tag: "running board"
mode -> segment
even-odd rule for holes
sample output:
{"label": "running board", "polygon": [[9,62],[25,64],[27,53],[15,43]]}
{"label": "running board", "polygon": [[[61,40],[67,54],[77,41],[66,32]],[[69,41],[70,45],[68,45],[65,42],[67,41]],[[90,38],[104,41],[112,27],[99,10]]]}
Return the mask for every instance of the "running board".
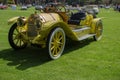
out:
{"label": "running board", "polygon": [[85,27],[83,28],[71,30],[74,32],[78,32],[86,30],[89,30],[91,28],[89,27]]}
{"label": "running board", "polygon": [[95,34],[87,34],[77,39],[80,41],[86,39],[90,37],[95,36]]}

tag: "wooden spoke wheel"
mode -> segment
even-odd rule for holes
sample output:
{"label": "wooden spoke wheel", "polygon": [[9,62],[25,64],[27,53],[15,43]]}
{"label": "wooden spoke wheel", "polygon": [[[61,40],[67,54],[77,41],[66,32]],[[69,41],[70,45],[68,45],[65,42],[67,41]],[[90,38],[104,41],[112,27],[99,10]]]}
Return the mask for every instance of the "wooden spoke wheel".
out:
{"label": "wooden spoke wheel", "polygon": [[63,29],[59,27],[58,27],[54,29],[49,36],[48,40],[46,41],[48,41],[47,44],[48,52],[51,59],[56,59],[60,57],[64,50],[65,42],[66,41],[65,34]]}
{"label": "wooden spoke wheel", "polygon": [[101,39],[102,35],[103,29],[102,21],[98,21],[96,25],[96,29],[94,39],[95,40],[97,41]]}
{"label": "wooden spoke wheel", "polygon": [[17,26],[17,24],[14,24],[10,29],[8,35],[8,40],[10,44],[13,49],[22,49],[26,47],[27,45],[28,44],[24,41],[23,36],[22,32],[21,34]]}

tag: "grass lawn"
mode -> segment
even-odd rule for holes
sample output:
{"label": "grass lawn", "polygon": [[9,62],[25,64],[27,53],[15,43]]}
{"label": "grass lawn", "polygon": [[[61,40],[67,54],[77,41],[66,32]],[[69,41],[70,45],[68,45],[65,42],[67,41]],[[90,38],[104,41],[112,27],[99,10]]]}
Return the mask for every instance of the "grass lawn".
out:
{"label": "grass lawn", "polygon": [[9,45],[8,41],[8,37],[7,37],[10,26],[11,25],[7,25],[7,20],[12,17],[17,16],[28,16],[29,14],[34,12],[34,10],[30,9],[26,11],[14,10],[9,9],[7,10],[0,10],[0,80],[120,80],[120,13],[116,12],[111,9],[109,10],[101,9],[100,14],[99,12],[98,17],[104,17],[103,20],[104,30],[102,39],[100,41],[96,42],[91,39],[84,40],[84,41],[68,43],[66,46],[64,53],[59,59],[55,60],[49,60],[46,53],[45,49],[41,49],[30,47],[27,48],[23,50],[17,51],[13,51],[13,50]]}

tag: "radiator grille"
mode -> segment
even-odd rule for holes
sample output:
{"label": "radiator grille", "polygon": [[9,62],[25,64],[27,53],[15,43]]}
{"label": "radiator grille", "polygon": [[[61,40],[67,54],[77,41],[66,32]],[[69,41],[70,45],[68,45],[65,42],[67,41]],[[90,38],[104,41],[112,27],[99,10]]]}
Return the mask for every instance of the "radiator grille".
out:
{"label": "radiator grille", "polygon": [[37,36],[37,27],[33,24],[28,24],[28,33],[27,31],[28,37],[33,37]]}

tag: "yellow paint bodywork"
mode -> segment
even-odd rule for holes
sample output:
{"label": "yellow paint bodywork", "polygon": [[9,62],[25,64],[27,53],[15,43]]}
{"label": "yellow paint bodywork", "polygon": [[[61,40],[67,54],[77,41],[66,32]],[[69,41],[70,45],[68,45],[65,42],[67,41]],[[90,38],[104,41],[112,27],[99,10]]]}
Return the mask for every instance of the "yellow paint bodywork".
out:
{"label": "yellow paint bodywork", "polygon": [[86,12],[86,16],[85,20],[81,20],[80,24],[84,26],[91,26],[91,23],[93,19],[93,16],[91,14],[87,14]]}
{"label": "yellow paint bodywork", "polygon": [[[32,40],[30,37],[26,36],[25,40],[26,39],[28,42],[30,38],[31,40],[31,42],[34,44],[39,44],[43,46],[41,47],[46,47],[46,42],[48,37],[50,33],[54,28],[59,27],[63,28],[63,29],[65,32],[66,36],[67,36],[72,39],[78,41],[78,37],[83,35],[85,34],[80,33],[76,34],[76,33],[71,30],[73,29],[71,29],[69,24],[67,24],[67,19],[68,21],[67,17],[63,17],[67,15],[64,15],[64,13],[62,13],[62,17],[59,13],[42,13],[38,14],[41,20],[41,29],[39,29],[38,28],[37,33],[38,31],[37,36],[33,37]],[[95,29],[97,21],[102,20],[99,18],[95,18],[94,20],[92,15],[85,14],[87,15],[85,20],[82,20],[80,24],[82,27],[87,26],[91,28],[90,31],[87,31],[86,34],[89,33],[95,34],[93,33],[95,33]],[[28,28],[28,19],[30,18],[25,18],[24,21],[25,21],[25,25],[21,26],[23,27],[19,26],[18,25],[18,29],[22,32],[27,32]],[[9,24],[12,24],[17,23],[17,19],[20,17],[15,17],[13,18],[12,18],[9,20],[8,21]]]}
{"label": "yellow paint bodywork", "polygon": [[94,19],[93,19],[90,27],[91,27],[90,33],[95,33],[96,25],[97,27],[97,22],[101,21],[101,18],[96,18]]}
{"label": "yellow paint bodywork", "polygon": [[17,19],[20,17],[14,17],[8,20],[8,24],[12,24],[17,22]]}

